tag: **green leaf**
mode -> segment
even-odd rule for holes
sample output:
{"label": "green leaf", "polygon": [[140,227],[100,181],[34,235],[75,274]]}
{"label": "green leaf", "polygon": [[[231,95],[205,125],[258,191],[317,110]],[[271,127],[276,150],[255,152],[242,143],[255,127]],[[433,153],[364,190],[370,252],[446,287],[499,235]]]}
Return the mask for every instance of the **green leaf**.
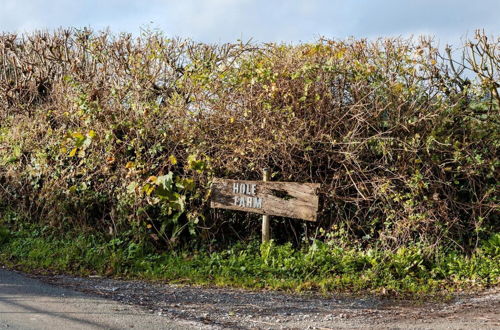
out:
{"label": "green leaf", "polygon": [[166,190],[172,190],[173,180],[173,174],[174,173],[170,172],[166,175],[165,175],[157,177],[156,182],[156,184]]}

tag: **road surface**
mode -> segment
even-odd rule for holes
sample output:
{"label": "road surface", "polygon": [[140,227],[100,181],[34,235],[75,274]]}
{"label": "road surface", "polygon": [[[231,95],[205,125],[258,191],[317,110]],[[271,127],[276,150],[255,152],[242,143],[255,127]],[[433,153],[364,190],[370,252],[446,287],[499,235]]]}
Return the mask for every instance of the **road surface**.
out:
{"label": "road surface", "polygon": [[149,283],[141,281],[124,281],[98,277],[86,278],[63,275],[25,275],[0,268],[0,329],[213,329],[376,329],[500,329],[500,289],[495,288],[473,295],[459,295],[450,301],[438,302],[395,301],[377,297],[358,297],[340,296],[322,297],[314,294],[304,295],[265,291],[249,291],[226,288],[212,288]]}
{"label": "road surface", "polygon": [[204,326],[191,321],[171,320],[161,315],[149,313],[140,308],[91,295],[81,293],[71,290],[46,284],[38,280],[29,278],[17,273],[0,269],[0,329],[109,329],[175,329],[200,328]]}

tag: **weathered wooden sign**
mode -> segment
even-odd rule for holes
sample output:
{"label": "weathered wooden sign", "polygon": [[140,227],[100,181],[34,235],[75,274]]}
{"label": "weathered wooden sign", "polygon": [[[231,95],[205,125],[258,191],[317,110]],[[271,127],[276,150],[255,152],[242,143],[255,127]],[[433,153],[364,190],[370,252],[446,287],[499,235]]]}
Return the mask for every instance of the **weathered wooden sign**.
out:
{"label": "weathered wooden sign", "polygon": [[211,207],[244,211],[267,215],[274,215],[311,221],[316,221],[318,205],[318,190],[320,184],[309,183],[249,181],[224,179],[215,179],[212,184]]}

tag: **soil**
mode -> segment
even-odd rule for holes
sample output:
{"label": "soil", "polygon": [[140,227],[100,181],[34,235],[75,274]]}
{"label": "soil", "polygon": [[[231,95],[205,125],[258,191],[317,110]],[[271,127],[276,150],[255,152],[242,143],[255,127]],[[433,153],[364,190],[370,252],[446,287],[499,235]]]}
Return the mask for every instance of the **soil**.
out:
{"label": "soil", "polygon": [[146,311],[175,320],[190,321],[202,328],[218,329],[223,328],[246,329],[254,328],[271,329],[326,329],[355,328],[428,329],[500,329],[500,288],[493,288],[479,293],[458,295],[442,302],[430,301],[400,300],[378,297],[321,296],[316,294],[294,294],[266,291],[250,291],[226,288],[213,288],[149,283],[141,281],[127,281],[96,277],[84,278],[61,275],[42,276],[36,274],[36,278],[48,283],[103,297],[131,305],[140,306]]}

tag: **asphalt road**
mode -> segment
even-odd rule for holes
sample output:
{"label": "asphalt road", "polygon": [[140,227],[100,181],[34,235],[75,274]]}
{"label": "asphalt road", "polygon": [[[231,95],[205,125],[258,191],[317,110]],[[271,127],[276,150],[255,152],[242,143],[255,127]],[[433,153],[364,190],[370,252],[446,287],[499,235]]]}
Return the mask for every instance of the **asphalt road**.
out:
{"label": "asphalt road", "polygon": [[175,329],[200,328],[204,326],[190,321],[172,320],[162,315],[148,313],[136,307],[54,286],[46,284],[11,271],[0,269],[0,329],[129,329],[133,328],[142,329]]}

